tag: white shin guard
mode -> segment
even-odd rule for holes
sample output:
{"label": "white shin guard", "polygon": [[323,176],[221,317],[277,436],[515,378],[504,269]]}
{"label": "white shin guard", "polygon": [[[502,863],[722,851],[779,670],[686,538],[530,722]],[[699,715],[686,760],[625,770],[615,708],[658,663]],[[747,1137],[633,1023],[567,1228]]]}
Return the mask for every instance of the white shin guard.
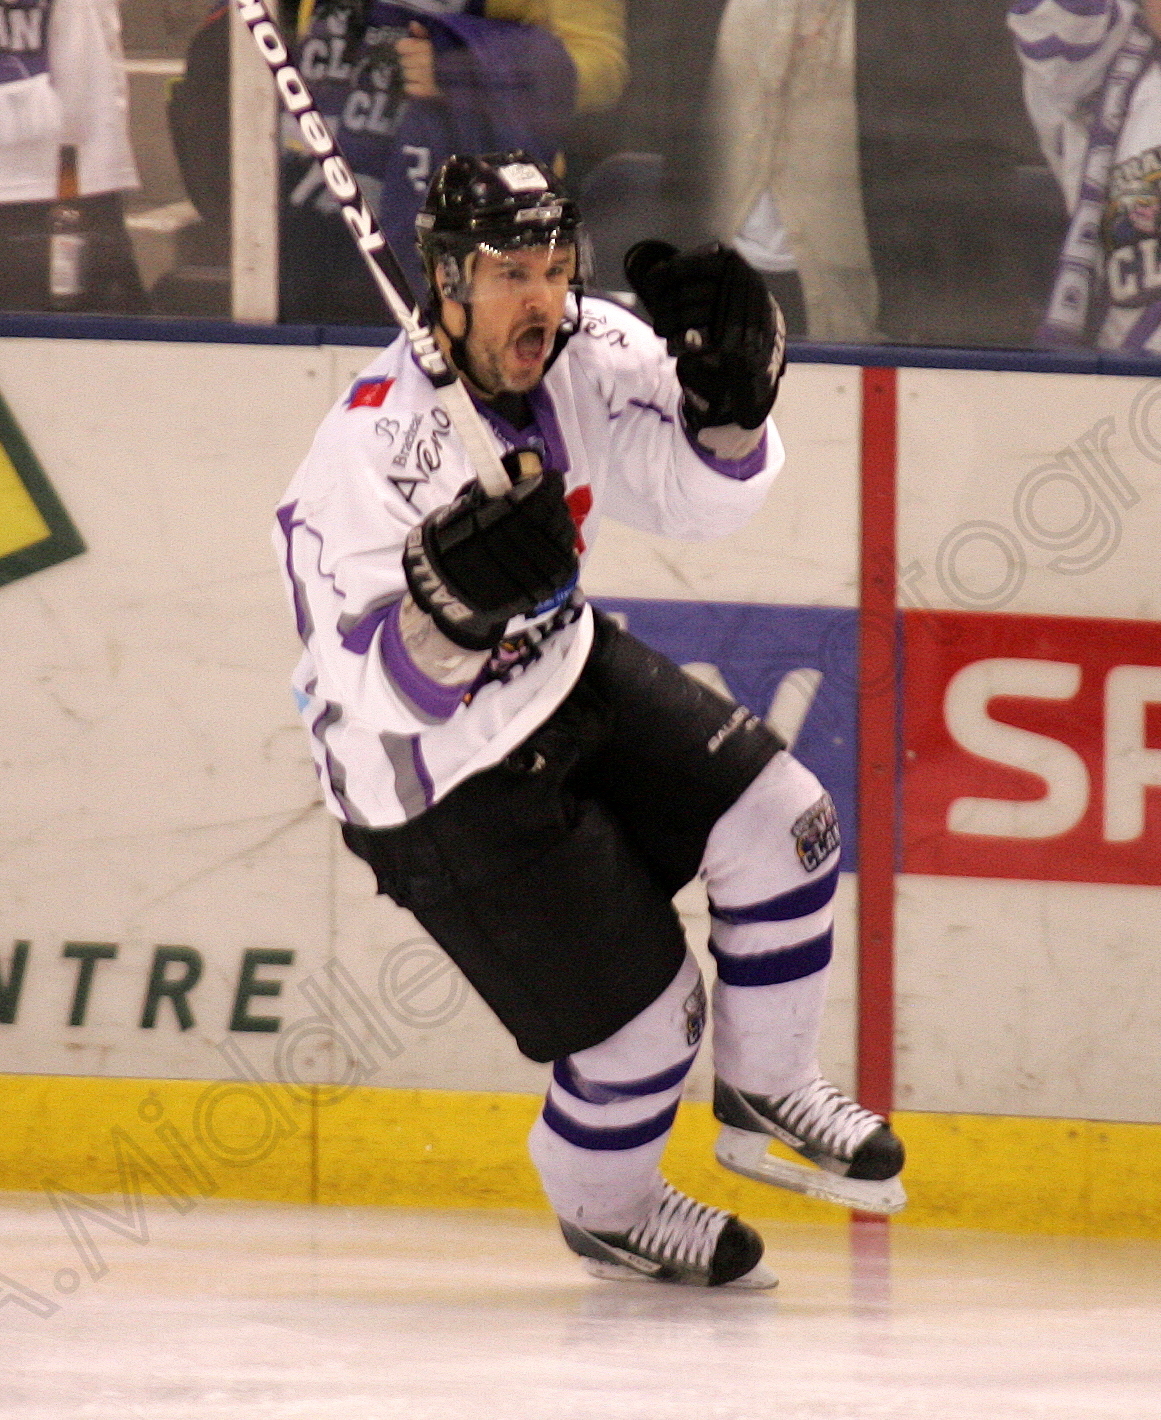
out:
{"label": "white shin guard", "polygon": [[833,897],[837,883],[838,831],[833,805],[814,775],[788,753],[778,754],[713,828],[703,860],[702,874],[709,892],[712,918],[711,947],[719,968],[713,994],[715,1071],[732,1086],[779,1098],[818,1075],[818,1042],[832,945]]}
{"label": "white shin guard", "polygon": [[646,1217],[658,1200],[663,1186],[657,1167],[669,1135],[686,1076],[695,1057],[704,1026],[705,994],[696,960],[689,954],[667,991],[605,1042],[556,1062],[545,1105],[529,1136],[529,1148],[547,1196],[558,1216],[592,1231],[626,1231]]}

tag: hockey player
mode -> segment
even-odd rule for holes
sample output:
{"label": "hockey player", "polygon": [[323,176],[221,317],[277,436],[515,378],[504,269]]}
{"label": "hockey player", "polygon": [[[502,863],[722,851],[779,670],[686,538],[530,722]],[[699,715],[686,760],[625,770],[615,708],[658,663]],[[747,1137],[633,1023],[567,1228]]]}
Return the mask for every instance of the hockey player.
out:
{"label": "hockey player", "polygon": [[1044,343],[1061,346],[1095,345],[1104,349],[1156,354],[1161,351],[1161,265],[1157,257],[1161,234],[1161,65],[1157,60],[1157,38],[1161,33],[1161,0],[1018,0],[1009,7],[1008,20],[1024,70],[1025,101],[1046,157],[1062,189],[1071,219],[1041,335]]}
{"label": "hockey player", "polygon": [[[547,1099],[530,1138],[531,1153],[569,1246],[599,1272],[709,1285],[773,1286],[757,1233],[735,1217],[677,1193],[657,1170],[703,1030],[707,996],[670,899],[695,874],[705,880],[713,912],[715,1109],[724,1126],[718,1156],[736,1170],[884,1212],[902,1205],[900,1144],[887,1125],[820,1079],[816,1055],[838,869],[839,832],[830,796],[757,718],[699,684],[586,604],[577,576],[604,513],[649,531],[689,538],[723,535],[743,524],[763,500],[784,458],[770,413],[785,355],[780,319],[757,275],[728,248],[685,254],[655,242],[630,252],[626,271],[657,331],[614,304],[582,297],[586,242],[577,210],[543,165],[518,152],[445,161],[416,221],[438,337],[463,374],[515,481],[504,497],[484,495],[434,390],[400,338],[375,360],[327,416],[279,511],[276,536],[305,650],[294,679],[326,798],[349,847],[373,867],[380,890],[411,911],[465,973],[530,1059],[554,1064]],[[765,1154],[774,1135],[821,1167],[777,1163]]]}

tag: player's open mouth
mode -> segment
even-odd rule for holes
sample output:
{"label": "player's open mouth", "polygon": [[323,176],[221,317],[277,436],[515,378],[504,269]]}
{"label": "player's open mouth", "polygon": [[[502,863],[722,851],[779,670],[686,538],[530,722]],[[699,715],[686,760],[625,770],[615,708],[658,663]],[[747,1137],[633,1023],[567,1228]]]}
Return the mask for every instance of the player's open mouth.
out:
{"label": "player's open mouth", "polygon": [[518,360],[523,363],[533,364],[543,359],[547,351],[547,332],[545,326],[538,325],[529,327],[516,336],[512,344]]}

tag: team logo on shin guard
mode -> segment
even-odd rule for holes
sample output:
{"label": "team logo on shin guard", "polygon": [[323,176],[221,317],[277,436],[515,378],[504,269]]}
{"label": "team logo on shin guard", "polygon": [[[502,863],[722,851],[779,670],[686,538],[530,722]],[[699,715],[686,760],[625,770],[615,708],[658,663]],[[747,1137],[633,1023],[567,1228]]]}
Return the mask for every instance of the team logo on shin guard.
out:
{"label": "team logo on shin guard", "polygon": [[791,829],[799,859],[807,872],[812,872],[840,847],[840,834],[835,807],[830,795],[824,792],[820,799],[795,821]]}
{"label": "team logo on shin guard", "polygon": [[707,1000],[703,980],[699,977],[698,981],[683,1003],[687,1044],[692,1047],[698,1044],[704,1032],[707,1009]]}

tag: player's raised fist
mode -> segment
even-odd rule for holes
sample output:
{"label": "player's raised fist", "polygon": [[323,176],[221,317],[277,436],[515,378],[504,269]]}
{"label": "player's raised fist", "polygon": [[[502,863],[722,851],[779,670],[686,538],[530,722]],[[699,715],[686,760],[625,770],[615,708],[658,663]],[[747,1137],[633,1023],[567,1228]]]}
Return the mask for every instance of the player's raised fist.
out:
{"label": "player's raised fist", "polygon": [[662,241],[650,240],[636,244],[625,256],[625,275],[652,321],[656,334],[666,341],[669,353],[677,357],[677,373],[686,395],[685,412],[687,424],[694,429],[733,424],[752,430],[760,425],[772,407],[785,360],[785,328],[781,313],[761,278],[735,250],[716,243],[684,254]]}

